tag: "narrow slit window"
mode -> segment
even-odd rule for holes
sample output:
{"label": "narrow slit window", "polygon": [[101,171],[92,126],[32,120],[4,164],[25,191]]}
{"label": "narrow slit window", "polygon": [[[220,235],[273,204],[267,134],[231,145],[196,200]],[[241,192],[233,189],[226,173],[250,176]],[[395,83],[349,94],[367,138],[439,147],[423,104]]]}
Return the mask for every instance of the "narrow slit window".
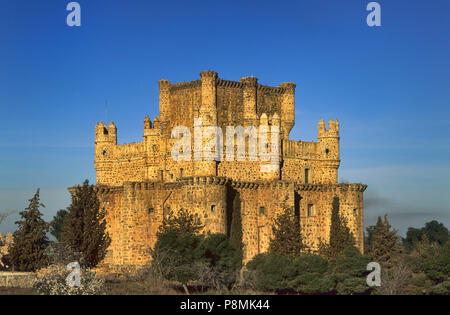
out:
{"label": "narrow slit window", "polygon": [[308,184],[310,180],[310,172],[309,168],[305,168],[305,175],[304,173],[305,177],[305,184]]}
{"label": "narrow slit window", "polygon": [[308,213],[308,217],[310,217],[314,216],[314,205],[312,204],[308,204],[308,210],[307,208]]}

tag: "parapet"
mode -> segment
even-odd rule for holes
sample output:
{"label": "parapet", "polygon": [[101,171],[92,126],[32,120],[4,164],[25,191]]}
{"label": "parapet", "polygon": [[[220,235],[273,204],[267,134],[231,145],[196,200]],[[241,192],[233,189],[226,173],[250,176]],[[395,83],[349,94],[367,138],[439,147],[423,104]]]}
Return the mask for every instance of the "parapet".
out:
{"label": "parapet", "polygon": [[339,122],[336,118],[336,120],[330,119],[328,126],[328,130],[327,131],[325,123],[323,119],[321,119],[318,124],[318,136],[319,138],[332,137],[339,137]]}
{"label": "parapet", "polygon": [[200,72],[200,76],[202,79],[205,78],[216,78],[218,77],[218,73],[214,71],[208,70],[209,71],[204,71]]}
{"label": "parapet", "polygon": [[105,123],[99,122],[100,123],[96,123],[95,130],[95,141],[98,142],[109,142],[113,144],[117,144],[117,129],[116,125],[112,122],[110,124],[108,128]]}

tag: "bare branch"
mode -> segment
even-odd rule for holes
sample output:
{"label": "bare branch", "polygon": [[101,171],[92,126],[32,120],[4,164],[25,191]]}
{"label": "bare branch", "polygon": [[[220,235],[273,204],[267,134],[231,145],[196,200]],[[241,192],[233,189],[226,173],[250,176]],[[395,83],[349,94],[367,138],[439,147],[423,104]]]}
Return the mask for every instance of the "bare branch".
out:
{"label": "bare branch", "polygon": [[0,213],[0,224],[9,216],[18,211],[16,210],[7,210],[7,211]]}

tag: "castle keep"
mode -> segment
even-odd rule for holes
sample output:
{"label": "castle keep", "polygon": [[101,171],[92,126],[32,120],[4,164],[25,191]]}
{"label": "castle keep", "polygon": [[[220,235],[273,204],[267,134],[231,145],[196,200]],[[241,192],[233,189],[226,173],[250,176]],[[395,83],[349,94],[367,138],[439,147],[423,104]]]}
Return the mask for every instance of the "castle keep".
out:
{"label": "castle keep", "polygon": [[[295,121],[295,83],[283,83],[276,87],[260,85],[255,77],[246,77],[238,81],[222,80],[215,71],[202,71],[198,80],[174,84],[166,80],[159,80],[159,116],[152,121],[145,116],[142,142],[117,145],[117,129],[113,121],[108,125],[99,122],[95,128],[95,165],[99,198],[106,210],[107,229],[112,241],[105,260],[107,265],[139,265],[147,263],[150,258],[148,250],[156,242],[156,232],[164,217],[170,213],[185,209],[198,214],[205,225],[205,232],[229,234],[234,207],[240,207],[242,222],[245,261],[268,249],[274,218],[286,207],[293,208],[299,221],[305,242],[312,248],[317,248],[320,239],[328,240],[332,200],[335,195],[339,196],[341,213],[345,216],[359,248],[363,249],[363,193],[367,186],[360,184],[338,183],[339,153],[339,122],[331,119],[327,126],[322,119],[318,124],[318,142],[309,142],[290,140],[289,135]],[[254,126],[257,130],[264,126],[269,127],[269,152],[273,141],[277,141],[279,149],[278,167],[272,172],[262,172],[260,166],[267,162],[251,159],[246,148],[246,160],[196,161],[175,161],[171,154],[172,146],[180,139],[172,139],[171,132],[176,126],[186,126],[194,136],[194,121],[197,117],[202,119],[202,130],[210,126],[218,126],[225,132],[227,126]],[[278,126],[280,131],[278,137],[274,137],[270,132],[272,126]],[[246,134],[245,142],[248,148],[250,138]],[[203,139],[203,145],[209,139]]]}

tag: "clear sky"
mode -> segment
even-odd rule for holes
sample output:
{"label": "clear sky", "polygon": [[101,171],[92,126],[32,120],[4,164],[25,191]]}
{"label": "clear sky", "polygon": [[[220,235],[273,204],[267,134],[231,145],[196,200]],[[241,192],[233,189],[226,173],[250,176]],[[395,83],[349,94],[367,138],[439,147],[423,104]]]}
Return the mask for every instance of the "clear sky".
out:
{"label": "clear sky", "polygon": [[[173,82],[196,80],[201,70],[216,70],[223,79],[238,80],[244,76],[255,75],[263,85],[277,85],[288,80],[296,83],[296,123],[290,138],[317,141],[317,124],[320,119],[339,118],[341,125],[341,165],[338,177],[343,181],[361,182],[370,185],[365,194],[365,224],[374,224],[377,216],[388,213],[394,227],[403,234],[408,226],[420,226],[434,218],[450,227],[450,17],[450,0],[397,0],[381,1],[382,27],[369,28],[366,23],[368,0],[216,1],[80,0],[82,27],[68,27],[66,21],[68,0],[0,0],[0,211],[23,208],[39,186],[46,220],[50,220],[58,209],[67,207],[71,199],[66,188],[87,179],[95,183],[94,156],[94,126],[97,121],[105,121],[105,99],[108,103],[107,117],[118,125],[118,143],[142,141],[144,115],[158,116],[158,79],[165,78]],[[0,226],[1,233],[14,230],[15,214]]]}

